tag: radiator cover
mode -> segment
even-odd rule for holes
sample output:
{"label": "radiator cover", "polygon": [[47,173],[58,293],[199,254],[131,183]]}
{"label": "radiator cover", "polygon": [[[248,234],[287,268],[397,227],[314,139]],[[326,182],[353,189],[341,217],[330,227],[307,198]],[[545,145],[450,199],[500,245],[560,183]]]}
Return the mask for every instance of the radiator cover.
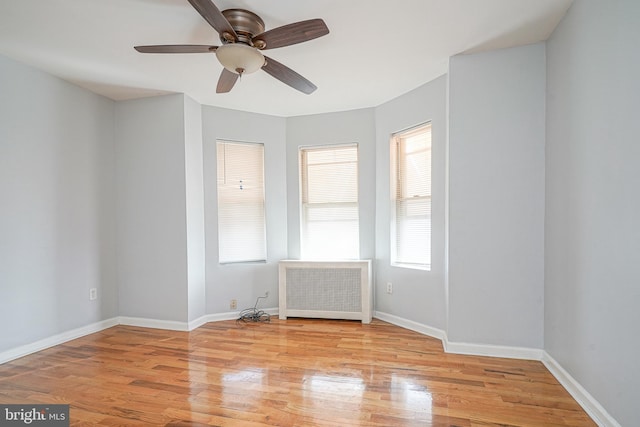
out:
{"label": "radiator cover", "polygon": [[284,319],[291,317],[303,317],[341,319],[360,320],[364,323],[370,323],[372,316],[372,291],[371,260],[351,261],[314,261],[284,260],[279,262],[279,318]]}

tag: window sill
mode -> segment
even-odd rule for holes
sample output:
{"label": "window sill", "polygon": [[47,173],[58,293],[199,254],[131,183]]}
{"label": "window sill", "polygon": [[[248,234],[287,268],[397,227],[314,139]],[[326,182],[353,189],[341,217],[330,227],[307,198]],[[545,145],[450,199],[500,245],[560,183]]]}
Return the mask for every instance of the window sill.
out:
{"label": "window sill", "polygon": [[253,260],[249,261],[235,261],[223,262],[219,262],[219,265],[223,266],[242,265],[266,264],[268,262],[265,260]]}
{"label": "window sill", "polygon": [[414,264],[404,263],[391,263],[391,266],[394,267],[410,269],[416,270],[427,271],[431,271],[431,265]]}

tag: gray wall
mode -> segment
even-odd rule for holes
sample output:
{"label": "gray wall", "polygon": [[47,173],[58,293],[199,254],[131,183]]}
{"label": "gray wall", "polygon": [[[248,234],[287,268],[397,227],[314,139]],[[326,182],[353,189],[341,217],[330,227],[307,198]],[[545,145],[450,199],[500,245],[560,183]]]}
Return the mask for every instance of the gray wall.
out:
{"label": "gray wall", "polygon": [[[0,352],[113,317],[117,314],[117,290],[115,272],[114,147],[113,143],[114,109],[113,102],[26,66],[0,56],[0,346]],[[98,300],[89,301],[89,288],[98,288]]]}
{"label": "gray wall", "polygon": [[123,316],[184,322],[188,320],[188,285],[186,211],[184,101],[184,95],[169,95],[122,102],[116,104],[117,235],[118,276],[119,292],[119,314]]}
{"label": "gray wall", "polygon": [[287,182],[286,186],[288,209],[288,254],[291,259],[299,259],[301,255],[300,240],[300,211],[299,164],[298,152],[300,146],[307,146],[358,143],[358,178],[360,259],[373,259],[375,255],[375,184],[376,180],[375,147],[375,116],[373,108],[341,112],[293,117],[288,118],[286,122],[286,178]]}
{"label": "gray wall", "polygon": [[449,77],[449,276],[448,338],[455,342],[543,348],[544,214],[545,76],[545,48],[543,43],[529,46],[451,58]]}
{"label": "gray wall", "polygon": [[638,406],[640,371],[638,362],[640,325],[640,224],[640,166],[640,119],[640,59],[638,44],[640,40],[640,3],[634,0],[607,2],[583,0],[575,3],[548,42],[547,55],[547,123],[545,265],[545,350],[575,378],[624,426],[640,425]]}
{"label": "gray wall", "polygon": [[[261,308],[278,307],[278,261],[287,258],[287,231],[285,149],[285,119],[277,117],[211,107],[202,106],[204,165],[205,212],[206,218],[206,310],[208,314],[231,312],[230,299],[237,299],[238,309],[253,307],[258,297],[269,291],[269,299],[260,301]],[[267,227],[267,263],[219,264],[218,245],[217,196],[216,139],[246,142],[263,143],[265,148],[265,204]]]}
{"label": "gray wall", "polygon": [[[380,106],[375,109],[376,143],[376,227],[375,231],[376,241],[376,284],[375,288],[376,310],[426,325],[444,330],[446,326],[445,301],[445,178],[446,174],[445,165],[446,138],[447,132],[446,111],[447,77],[443,76]],[[428,121],[432,122],[432,258],[431,271],[426,271],[390,266],[390,214],[392,209],[390,191],[390,137],[393,133]],[[393,283],[393,294],[386,294],[386,282]],[[372,188],[367,184],[368,192]]]}

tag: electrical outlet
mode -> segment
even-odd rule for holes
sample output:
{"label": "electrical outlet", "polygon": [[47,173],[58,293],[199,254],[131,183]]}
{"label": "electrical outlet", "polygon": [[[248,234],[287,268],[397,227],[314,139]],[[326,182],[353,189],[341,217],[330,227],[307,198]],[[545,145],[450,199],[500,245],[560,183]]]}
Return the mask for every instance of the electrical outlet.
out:
{"label": "electrical outlet", "polygon": [[392,294],[393,292],[393,284],[391,282],[387,282],[387,286],[386,290],[387,294]]}
{"label": "electrical outlet", "polygon": [[91,288],[90,290],[89,299],[92,300],[96,300],[97,298],[97,288]]}
{"label": "electrical outlet", "polygon": [[236,299],[232,299],[230,302],[230,309],[235,310],[237,309],[237,301]]}

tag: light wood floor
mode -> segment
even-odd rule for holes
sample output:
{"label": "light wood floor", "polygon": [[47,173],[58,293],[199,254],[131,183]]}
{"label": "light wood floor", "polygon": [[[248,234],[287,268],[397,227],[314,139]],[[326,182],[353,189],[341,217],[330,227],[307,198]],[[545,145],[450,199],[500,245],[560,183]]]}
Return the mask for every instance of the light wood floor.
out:
{"label": "light wood floor", "polygon": [[0,403],[70,403],[71,425],[276,426],[596,426],[540,362],[444,354],[440,341],[376,320],[370,325],[347,321],[292,319],[284,321],[275,319],[269,324],[238,324],[234,321],[210,323],[190,333],[118,326],[0,365]]}

